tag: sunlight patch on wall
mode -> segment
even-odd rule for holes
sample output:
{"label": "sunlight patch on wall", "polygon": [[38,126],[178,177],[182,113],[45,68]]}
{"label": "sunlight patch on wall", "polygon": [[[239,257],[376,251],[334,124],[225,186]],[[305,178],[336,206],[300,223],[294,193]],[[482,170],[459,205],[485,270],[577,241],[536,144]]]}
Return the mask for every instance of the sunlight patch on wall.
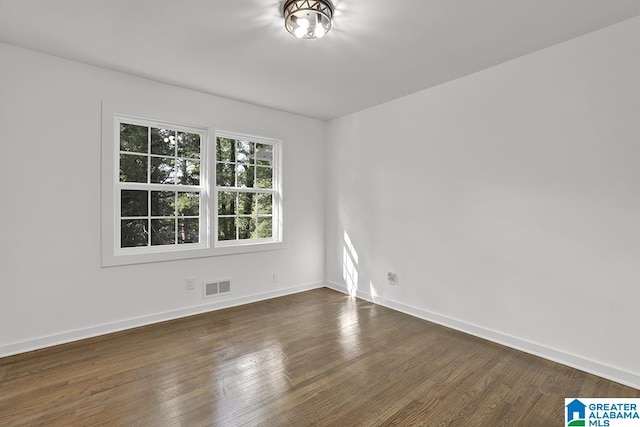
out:
{"label": "sunlight patch on wall", "polygon": [[358,262],[358,255],[351,241],[349,234],[345,231],[344,234],[343,261],[343,278],[345,281],[349,295],[355,296],[358,288],[358,272],[357,268]]}
{"label": "sunlight patch on wall", "polygon": [[373,301],[376,302],[380,299],[378,294],[372,281],[370,281],[369,284],[369,293]]}

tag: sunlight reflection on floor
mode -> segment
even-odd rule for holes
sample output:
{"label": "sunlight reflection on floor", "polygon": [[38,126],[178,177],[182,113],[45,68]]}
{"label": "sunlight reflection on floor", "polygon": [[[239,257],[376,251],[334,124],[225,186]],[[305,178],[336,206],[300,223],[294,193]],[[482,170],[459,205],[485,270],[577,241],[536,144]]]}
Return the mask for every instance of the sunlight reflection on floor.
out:
{"label": "sunlight reflection on floor", "polygon": [[360,351],[360,334],[359,311],[355,300],[352,300],[343,306],[339,318],[339,326],[340,332],[339,341],[343,351],[344,355],[350,358],[359,355]]}

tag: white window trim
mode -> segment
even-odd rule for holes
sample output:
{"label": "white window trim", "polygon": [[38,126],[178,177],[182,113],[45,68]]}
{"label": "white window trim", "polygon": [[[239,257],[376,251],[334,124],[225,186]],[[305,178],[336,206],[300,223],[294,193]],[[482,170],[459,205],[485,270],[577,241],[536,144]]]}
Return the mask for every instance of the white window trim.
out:
{"label": "white window trim", "polygon": [[[215,196],[215,158],[210,157],[214,152],[215,137],[222,132],[215,132],[215,122],[210,118],[186,114],[177,108],[152,106],[148,102],[129,100],[120,103],[104,99],[101,104],[101,166],[100,170],[101,188],[101,266],[105,267],[206,257],[231,255],[263,251],[286,249],[286,225],[283,219],[284,204],[282,197],[282,139],[257,138],[270,141],[279,141],[278,153],[274,160],[278,162],[278,191],[281,196],[278,215],[279,240],[259,241],[255,240],[232,245],[215,245],[216,227],[217,200]],[[118,203],[116,197],[116,181],[119,177],[119,160],[115,148],[115,115],[140,118],[146,122],[154,121],[167,124],[178,123],[179,128],[206,130],[208,137],[204,149],[208,156],[205,175],[207,182],[204,189],[208,205],[206,216],[206,230],[200,230],[207,236],[198,244],[190,245],[189,249],[160,246],[138,253],[137,251],[117,250],[116,241],[121,228],[116,223]],[[232,135],[244,135],[253,138],[249,133],[233,132]]]}

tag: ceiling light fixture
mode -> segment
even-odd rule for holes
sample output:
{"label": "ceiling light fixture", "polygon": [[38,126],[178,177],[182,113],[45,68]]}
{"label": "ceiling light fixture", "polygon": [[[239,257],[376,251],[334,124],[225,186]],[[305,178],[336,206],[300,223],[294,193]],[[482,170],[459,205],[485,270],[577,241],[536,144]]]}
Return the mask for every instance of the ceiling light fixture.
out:
{"label": "ceiling light fixture", "polygon": [[285,26],[288,32],[298,38],[311,39],[323,37],[330,29],[334,10],[331,0],[287,0],[284,5],[283,9],[285,21]]}

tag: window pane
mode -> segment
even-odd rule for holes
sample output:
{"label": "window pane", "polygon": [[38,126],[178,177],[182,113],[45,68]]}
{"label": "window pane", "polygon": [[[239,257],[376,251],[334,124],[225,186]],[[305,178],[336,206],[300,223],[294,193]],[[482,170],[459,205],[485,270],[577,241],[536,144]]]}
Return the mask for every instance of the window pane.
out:
{"label": "window pane", "polygon": [[248,163],[252,161],[254,154],[254,145],[251,141],[247,141],[237,140],[237,149],[236,156],[237,162]]}
{"label": "window pane", "polygon": [[235,162],[235,140],[226,138],[217,138],[216,149],[216,160],[223,162]]}
{"label": "window pane", "polygon": [[151,191],[151,216],[175,216],[175,200],[176,192],[167,192]]}
{"label": "window pane", "polygon": [[131,217],[148,216],[148,191],[142,190],[121,190],[121,217]]}
{"label": "window pane", "polygon": [[235,218],[218,218],[218,241],[231,240],[236,240],[235,225]]}
{"label": "window pane", "polygon": [[167,129],[163,129],[151,128],[151,154],[162,155],[175,156],[176,139],[175,132],[171,130]]}
{"label": "window pane", "polygon": [[237,186],[239,187],[254,188],[254,179],[255,167],[241,164],[236,165],[237,177]]}
{"label": "window pane", "polygon": [[175,243],[175,219],[152,219],[151,222],[151,245],[170,245]]}
{"label": "window pane", "polygon": [[141,153],[148,153],[148,127],[122,123],[120,126],[120,150],[125,151]]}
{"label": "window pane", "polygon": [[258,206],[257,211],[260,214],[273,214],[273,198],[271,194],[258,194],[257,197]]}
{"label": "window pane", "polygon": [[199,216],[199,204],[200,194],[193,192],[178,192],[178,216]]}
{"label": "window pane", "polygon": [[217,179],[216,181],[218,186],[234,187],[235,185],[234,165],[229,164],[217,163]]}
{"label": "window pane", "polygon": [[186,185],[192,185],[196,186],[200,184],[200,161],[190,160],[178,159],[176,163],[176,174],[179,184]]}
{"label": "window pane", "polygon": [[269,238],[273,237],[272,224],[272,218],[264,218],[260,217],[258,220],[257,234],[257,238]]}
{"label": "window pane", "polygon": [[238,239],[243,240],[248,239],[255,238],[255,219],[251,217],[241,217],[237,219],[238,221]]}
{"label": "window pane", "polygon": [[237,193],[233,192],[218,192],[218,215],[232,215],[236,214],[235,207],[236,209],[236,197]]}
{"label": "window pane", "polygon": [[[109,201],[112,209],[116,204],[116,233],[110,241],[117,240],[123,249],[141,247],[139,251],[123,250],[114,254],[127,256],[131,253],[148,253],[156,254],[178,250],[187,250],[189,246],[210,238],[208,218],[215,218],[209,209],[216,208],[204,203],[208,198],[204,192],[204,179],[212,166],[208,163],[211,159],[206,146],[211,141],[205,139],[206,129],[195,128],[188,132],[179,124],[156,124],[152,121],[116,115],[115,145],[111,148],[118,157],[118,176],[115,183],[115,200]],[[231,187],[236,187],[236,138],[219,142],[220,153],[225,153],[229,166],[223,169]],[[237,213],[230,214],[231,220],[225,231],[231,239],[237,240],[237,223],[234,219]],[[237,211],[237,194],[231,202],[230,210]],[[215,189],[215,179],[208,183]],[[121,228],[118,235],[117,226]],[[136,123],[123,123],[129,121]]]}
{"label": "window pane", "polygon": [[178,218],[178,244],[195,243],[199,243],[199,219],[195,218]]}
{"label": "window pane", "polygon": [[147,246],[148,244],[147,240],[148,236],[148,220],[144,219],[137,219],[133,220],[121,220],[121,248],[132,247]]}
{"label": "window pane", "polygon": [[193,158],[200,159],[200,135],[196,134],[181,132],[177,132],[177,142],[178,156],[183,157]]}
{"label": "window pane", "polygon": [[273,160],[273,146],[266,144],[261,144],[256,144],[256,149],[255,156],[257,165],[272,166]]}
{"label": "window pane", "polygon": [[147,183],[147,173],[148,157],[146,156],[124,154],[120,154],[120,182],[132,182]]}
{"label": "window pane", "polygon": [[273,188],[273,169],[265,167],[256,167],[256,188]]}
{"label": "window pane", "polygon": [[175,174],[174,170],[175,164],[175,160],[171,158],[167,158],[151,157],[151,183],[172,184],[175,182]]}
{"label": "window pane", "polygon": [[238,214],[250,215],[255,213],[255,201],[256,193],[238,193]]}

